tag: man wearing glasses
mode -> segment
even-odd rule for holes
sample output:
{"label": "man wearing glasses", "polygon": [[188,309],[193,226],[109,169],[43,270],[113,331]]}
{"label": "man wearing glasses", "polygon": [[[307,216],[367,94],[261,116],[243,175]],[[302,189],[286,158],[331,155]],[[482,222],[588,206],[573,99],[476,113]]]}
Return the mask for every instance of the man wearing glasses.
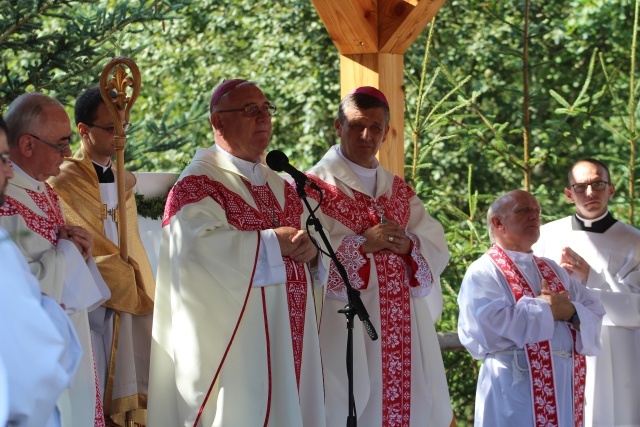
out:
{"label": "man wearing glasses", "polygon": [[576,208],[575,214],[542,226],[540,240],[533,248],[535,253],[558,261],[565,269],[599,294],[606,311],[602,329],[602,352],[598,357],[587,357],[586,407],[585,426],[623,426],[640,425],[640,406],[637,399],[640,394],[640,371],[637,366],[640,359],[640,230],[615,219],[608,210],[608,202],[615,193],[608,168],[600,161],[593,159],[584,159],[575,162],[568,175],[568,187],[564,189],[565,196]]}
{"label": "man wearing glasses", "polygon": [[149,392],[148,426],[233,426],[316,427],[325,425],[323,384],[312,281],[312,268],[319,253],[303,226],[303,206],[293,186],[289,185],[276,173],[261,163],[261,156],[270,144],[274,107],[255,83],[234,78],[220,84],[211,96],[209,117],[214,132],[215,146],[199,149],[170,192],[164,214],[154,315]]}
{"label": "man wearing glasses", "polygon": [[64,156],[70,154],[69,144],[72,133],[68,115],[59,101],[39,93],[27,93],[12,102],[6,115],[6,122],[9,129],[8,142],[11,166],[14,172],[6,191],[6,202],[0,209],[0,226],[10,233],[28,261],[31,271],[39,281],[42,292],[52,297],[65,308],[70,317],[82,346],[82,357],[74,382],[60,405],[64,426],[104,426],[101,396],[97,381],[90,334],[88,313],[109,298],[110,294],[96,267],[91,254],[93,240],[89,232],[81,227],[66,224],[58,197],[46,180],[59,174]]}
{"label": "man wearing glasses", "polygon": [[[127,419],[145,425],[153,301],[155,279],[138,231],[137,212],[133,189],[137,181],[132,173],[125,170],[125,181],[129,260],[125,261],[120,257],[118,229],[118,197],[115,179],[115,166],[112,161],[115,151],[114,139],[115,131],[114,120],[101,95],[99,86],[93,86],[81,93],[76,100],[74,115],[81,145],[72,158],[67,158],[61,167],[61,173],[50,181],[60,198],[69,224],[83,227],[91,233],[94,243],[92,254],[103,278],[111,292],[111,298],[90,314],[92,338],[101,391],[105,401],[105,414],[117,425],[124,426]],[[124,123],[124,131],[128,130],[130,123]],[[124,121],[124,109],[119,114]]]}
{"label": "man wearing glasses", "polygon": [[[5,230],[0,227],[0,264],[2,272],[0,291],[0,364],[0,425],[46,426],[50,427],[59,426],[60,418],[57,402],[63,391],[72,383],[80,356],[79,351],[80,345],[69,317],[60,305],[50,297],[42,294],[38,281],[33,275],[22,253]],[[7,140],[8,130],[0,115],[0,205],[4,204],[7,181],[14,176],[10,164]],[[9,391],[2,387],[4,378]]]}

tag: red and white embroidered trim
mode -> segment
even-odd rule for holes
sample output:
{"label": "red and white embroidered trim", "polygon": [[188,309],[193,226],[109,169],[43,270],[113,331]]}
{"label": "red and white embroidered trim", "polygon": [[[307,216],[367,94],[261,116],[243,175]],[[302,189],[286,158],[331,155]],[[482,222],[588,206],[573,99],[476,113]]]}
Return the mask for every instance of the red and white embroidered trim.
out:
{"label": "red and white embroidered trim", "polygon": [[94,374],[94,378],[96,390],[95,397],[94,427],[106,427],[106,423],[104,413],[100,388],[96,366],[95,361],[95,357],[92,356],[93,362]]}
{"label": "red and white embroidered trim", "polygon": [[[383,426],[409,426],[411,402],[411,328],[410,295],[418,288],[417,295],[428,294],[433,284],[433,278],[429,265],[421,254],[418,240],[408,233],[413,243],[411,257],[387,253],[373,253],[379,289],[381,329],[382,389]],[[352,230],[354,234],[344,238],[336,254],[346,270],[351,284],[355,289],[364,290],[368,288],[371,265],[370,258],[361,253],[361,246],[365,239],[360,235],[366,230],[379,223],[382,215],[406,228],[411,213],[410,200],[414,195],[413,190],[396,176],[393,184],[391,196],[383,195],[376,200],[353,189],[353,197],[348,196],[335,187],[313,176],[309,176],[322,188],[323,197],[322,212]],[[327,290],[327,297],[347,301],[346,288],[332,262]],[[309,196],[318,198],[314,191]]]}
{"label": "red and white embroidered trim", "polygon": [[[552,426],[558,426],[558,407],[554,379],[552,349],[549,341],[542,341],[537,343],[527,344],[526,351],[532,387],[532,403],[535,427]],[[535,294],[519,269],[507,254],[499,246],[493,245],[487,253],[507,280],[516,301],[524,296],[535,298]],[[574,372],[573,378],[574,406],[574,426],[579,427],[583,426],[584,402],[584,393],[586,366],[585,356],[576,353],[576,335],[574,330],[569,328],[573,338],[573,350]],[[553,269],[541,258],[533,257],[543,279],[548,282],[550,291],[559,292],[566,290],[564,286]]]}
{"label": "red and white embroidered trim", "polygon": [[[268,185],[262,186],[253,186],[247,181],[243,181],[254,197],[254,202],[258,209],[252,206],[238,194],[231,191],[218,181],[213,181],[206,176],[186,176],[174,186],[169,194],[163,218],[163,226],[167,225],[173,216],[185,206],[210,197],[224,209],[228,223],[239,230],[264,230],[273,228],[273,220],[275,215],[279,224],[300,229],[303,210],[301,202],[292,186],[285,185],[285,204],[283,209]],[[304,329],[307,294],[307,283],[304,265],[293,262],[289,257],[283,257],[287,275],[287,294],[293,350],[294,367],[299,388],[302,361]],[[274,211],[267,213],[267,207]],[[256,197],[262,197],[262,200],[255,200]]]}
{"label": "red and white embroidered trim", "polygon": [[41,193],[29,190],[25,190],[43,214],[37,213],[19,201],[12,197],[7,197],[6,201],[0,208],[0,216],[10,216],[17,215],[22,217],[27,227],[31,230],[49,241],[55,246],[57,245],[59,227],[64,224],[64,218],[59,205],[59,198],[53,189],[45,182],[45,190]]}

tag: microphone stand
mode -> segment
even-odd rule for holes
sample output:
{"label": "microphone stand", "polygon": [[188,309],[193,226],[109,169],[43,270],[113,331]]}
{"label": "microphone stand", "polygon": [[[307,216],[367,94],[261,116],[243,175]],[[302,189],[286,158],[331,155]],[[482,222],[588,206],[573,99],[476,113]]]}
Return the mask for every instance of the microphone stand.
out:
{"label": "microphone stand", "polygon": [[348,404],[349,412],[346,425],[348,427],[357,427],[357,417],[353,386],[353,328],[354,324],[353,319],[357,315],[371,339],[375,341],[378,337],[376,330],[370,321],[368,313],[360,297],[360,291],[353,288],[350,283],[345,268],[338,259],[329,242],[320,222],[314,213],[307,199],[306,193],[304,189],[306,183],[301,180],[295,179],[297,192],[299,196],[303,201],[309,213],[307,224],[312,224],[324,243],[330,258],[334,263],[347,289],[348,303],[345,307],[337,312],[345,315],[347,319],[347,346],[346,359],[348,383],[348,390],[349,400]]}

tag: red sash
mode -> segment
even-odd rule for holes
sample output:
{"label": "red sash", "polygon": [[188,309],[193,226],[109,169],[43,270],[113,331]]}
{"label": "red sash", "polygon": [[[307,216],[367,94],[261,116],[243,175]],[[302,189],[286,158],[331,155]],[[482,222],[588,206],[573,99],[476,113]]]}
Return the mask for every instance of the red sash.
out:
{"label": "red sash", "polygon": [[[550,341],[534,342],[525,346],[531,380],[532,394],[532,403],[535,427],[550,426],[558,426],[558,409],[553,371],[552,352]],[[499,246],[493,245],[487,253],[506,279],[511,289],[516,302],[523,296],[535,298],[535,294],[518,268],[508,255]],[[573,341],[573,361],[574,365],[573,382],[574,427],[583,427],[584,407],[584,398],[586,367],[586,356],[576,353],[576,332],[573,328],[569,328]],[[542,276],[549,284],[549,289],[555,292],[561,292],[566,290],[564,286],[553,269],[543,259],[533,256],[534,260]]]}

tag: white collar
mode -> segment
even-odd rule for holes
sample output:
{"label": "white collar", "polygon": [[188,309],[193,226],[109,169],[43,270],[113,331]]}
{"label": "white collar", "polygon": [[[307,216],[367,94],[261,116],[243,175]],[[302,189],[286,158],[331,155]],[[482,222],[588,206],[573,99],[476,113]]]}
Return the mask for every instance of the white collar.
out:
{"label": "white collar", "polygon": [[499,246],[503,249],[508,256],[517,264],[523,262],[528,262],[532,260],[533,258],[533,252],[524,252],[514,251],[508,250],[499,245],[497,246]]}
{"label": "white collar", "polygon": [[34,178],[29,175],[21,168],[15,163],[11,161],[11,164],[15,172],[20,174],[30,182],[34,187],[38,189],[38,191],[43,191],[44,189],[44,182],[38,180]]}
{"label": "white collar", "polygon": [[585,227],[592,227],[594,223],[600,220],[601,220],[607,216],[609,212],[607,210],[603,215],[597,218],[593,219],[585,219],[581,217],[576,213],[576,217],[581,221],[582,221]]}
{"label": "white collar", "polygon": [[265,185],[266,179],[261,168],[260,169],[261,163],[259,160],[256,162],[252,162],[241,159],[233,155],[225,150],[217,144],[215,144],[209,148],[225,156],[246,178],[250,180],[253,185]]}
{"label": "white collar", "polygon": [[337,152],[346,163],[347,163],[354,173],[360,177],[370,178],[376,175],[379,164],[378,160],[374,157],[372,168],[366,168],[359,165],[351,161],[345,157],[341,151],[340,147],[338,144],[335,148]]}
{"label": "white collar", "polygon": [[93,164],[101,168],[102,168],[103,172],[104,172],[111,168],[112,166],[112,162],[110,158],[109,161],[107,165],[105,166],[102,165],[92,160],[91,160]]}

